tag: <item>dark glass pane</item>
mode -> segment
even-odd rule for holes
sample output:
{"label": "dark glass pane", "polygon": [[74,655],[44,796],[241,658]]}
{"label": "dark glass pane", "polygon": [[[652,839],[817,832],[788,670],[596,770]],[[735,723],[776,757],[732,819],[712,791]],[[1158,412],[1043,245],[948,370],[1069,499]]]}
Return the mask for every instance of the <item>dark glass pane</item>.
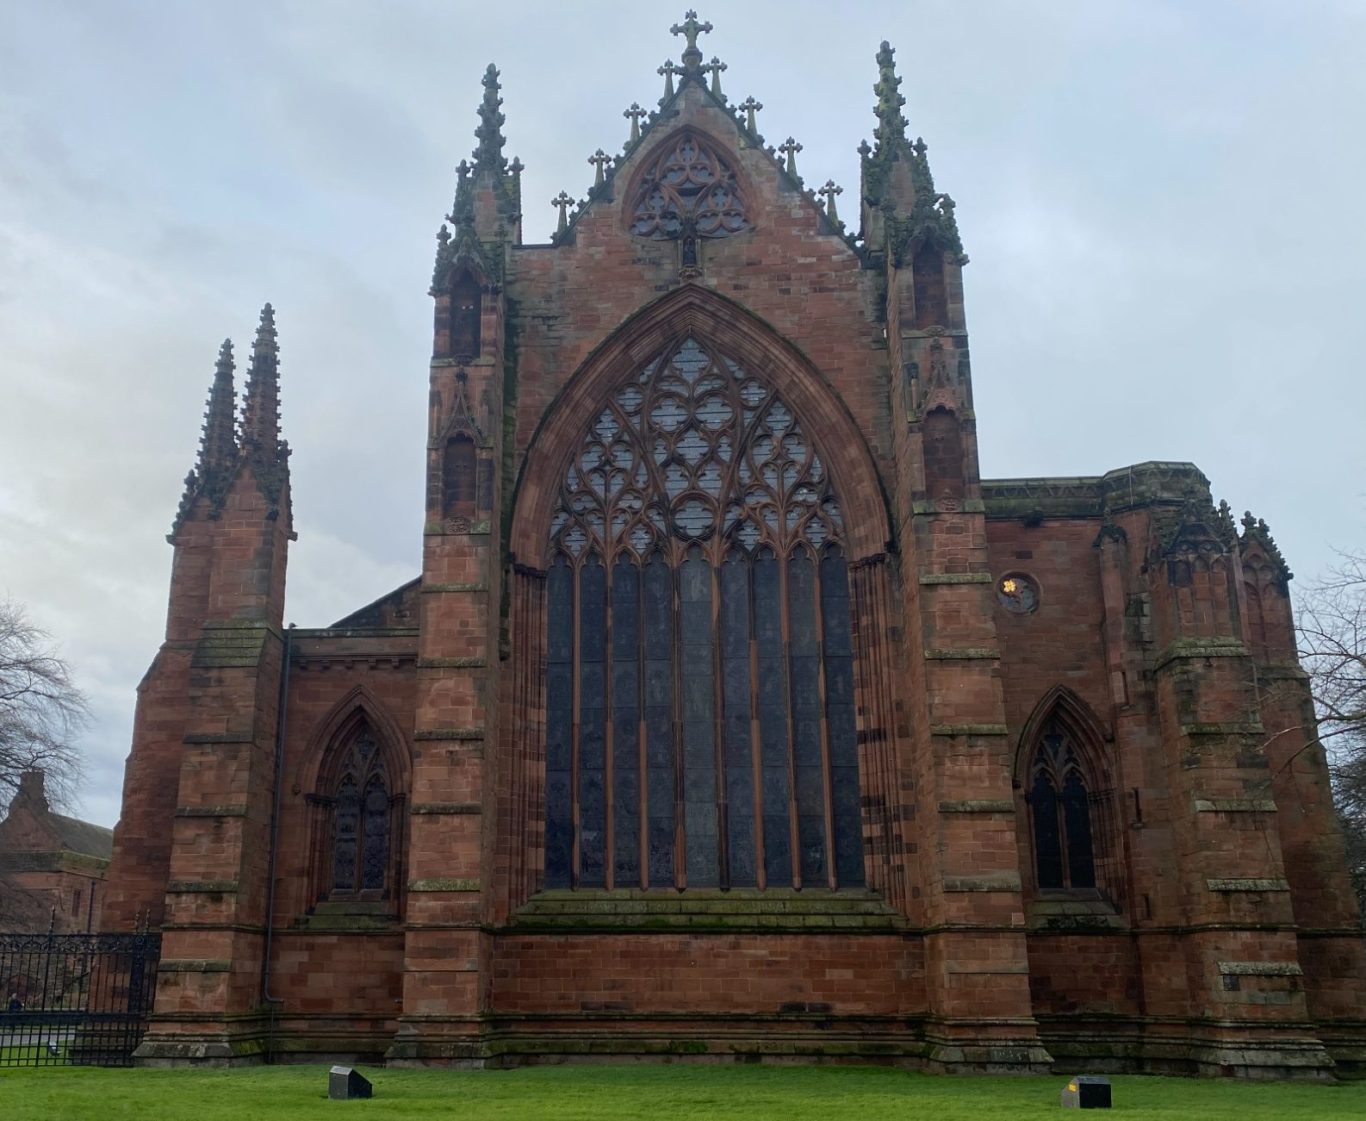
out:
{"label": "dark glass pane", "polygon": [[715,675],[712,624],[712,570],[699,549],[693,548],[679,570],[680,603],[683,755],[684,826],[688,883],[697,886],[716,886],[719,882],[719,861],[715,727]]}
{"label": "dark glass pane", "polygon": [[675,828],[675,727],[673,711],[673,572],[657,555],[645,567],[642,574],[643,633],[645,658],[645,708],[648,865],[648,881],[651,886],[672,886],[675,882],[674,850]]}
{"label": "dark glass pane", "polygon": [[337,794],[334,814],[333,875],[333,890],[344,892],[357,890],[357,853],[359,841],[360,813],[360,796],[355,781],[348,777],[344,780]]}
{"label": "dark glass pane", "polygon": [[640,580],[636,565],[624,556],[613,566],[611,597],[613,676],[612,680],[613,732],[613,814],[614,884],[623,887],[639,886],[640,877],[640,837],[642,788],[640,778],[640,662],[641,654],[640,613]]}
{"label": "dark glass pane", "polygon": [[1044,774],[1040,773],[1036,778],[1030,794],[1030,803],[1034,826],[1035,855],[1038,884],[1040,888],[1062,888],[1064,884],[1056,792],[1052,784]]}
{"label": "dark glass pane", "polygon": [[794,736],[793,749],[797,807],[800,868],[803,885],[815,886],[825,883],[827,878],[825,847],[825,787],[821,749],[820,647],[816,617],[815,569],[810,554],[799,549],[788,562],[789,654]]}
{"label": "dark glass pane", "polygon": [[749,565],[741,553],[733,553],[727,557],[720,572],[724,751],[726,773],[728,882],[732,886],[755,886],[757,882],[757,856],[755,834],[755,802],[751,730]]}
{"label": "dark glass pane", "polygon": [[863,884],[862,823],[859,798],[857,744],[847,563],[841,554],[832,550],[823,555],[820,565],[822,630],[826,684],[826,715],[829,759],[831,770],[835,861],[837,881],[841,887]]}
{"label": "dark glass pane", "polygon": [[362,885],[366,891],[380,891],[386,887],[389,844],[388,833],[389,799],[382,780],[375,776],[368,785],[364,802],[364,837],[362,861]]}
{"label": "dark glass pane", "polygon": [[546,795],[546,834],[545,879],[547,888],[568,887],[571,881],[572,833],[571,771],[573,706],[573,573],[562,555],[553,564],[547,577]]}
{"label": "dark glass pane", "polygon": [[782,631],[782,604],[778,561],[767,551],[755,559],[753,591],[758,683],[758,712],[762,781],[761,793],[766,884],[773,886],[789,886],[794,882],[790,825],[791,796],[789,699],[787,689],[787,658]]}
{"label": "dark glass pane", "polygon": [[579,855],[578,881],[585,886],[604,886],[606,878],[606,676],[607,600],[606,571],[597,556],[588,557],[579,574],[580,589],[579,653],[581,673],[579,688],[579,768],[578,773]]}
{"label": "dark glass pane", "polygon": [[1063,818],[1066,837],[1068,878],[1070,888],[1095,887],[1096,883],[1090,816],[1086,789],[1074,770],[1065,781],[1062,799]]}

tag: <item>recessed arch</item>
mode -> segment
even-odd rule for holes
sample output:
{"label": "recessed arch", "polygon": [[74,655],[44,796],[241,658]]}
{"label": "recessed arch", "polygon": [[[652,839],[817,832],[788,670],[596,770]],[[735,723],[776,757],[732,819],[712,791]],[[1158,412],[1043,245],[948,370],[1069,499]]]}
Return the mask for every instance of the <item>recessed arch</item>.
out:
{"label": "recessed arch", "polygon": [[1013,766],[1013,779],[1018,789],[1024,779],[1024,770],[1028,765],[1028,753],[1037,742],[1046,724],[1055,719],[1066,726],[1086,755],[1086,762],[1100,776],[1110,780],[1110,768],[1099,747],[1114,739],[1107,727],[1087,702],[1066,685],[1055,685],[1042,696],[1021,728],[1015,747]]}
{"label": "recessed arch", "polygon": [[311,735],[294,773],[291,789],[295,795],[316,790],[322,779],[329,749],[348,735],[358,720],[364,719],[376,736],[379,748],[392,775],[396,790],[408,791],[411,784],[411,755],[405,738],[397,723],[372,691],[359,683],[341,697],[318,724]]}
{"label": "recessed arch", "polygon": [[616,384],[691,335],[713,346],[771,385],[779,386],[795,414],[804,421],[843,498],[850,562],[886,552],[891,535],[888,502],[865,437],[847,406],[812,362],[786,339],[738,303],[696,285],[684,285],[639,311],[586,358],[548,407],[531,440],[518,479],[509,544],[516,561],[543,571],[549,566],[547,534],[559,480],[590,421]]}

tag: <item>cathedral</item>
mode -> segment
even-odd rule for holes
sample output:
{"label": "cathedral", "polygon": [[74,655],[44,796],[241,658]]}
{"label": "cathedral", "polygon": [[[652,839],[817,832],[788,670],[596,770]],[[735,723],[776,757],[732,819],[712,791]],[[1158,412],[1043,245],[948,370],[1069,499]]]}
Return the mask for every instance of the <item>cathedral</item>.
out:
{"label": "cathedral", "polygon": [[559,198],[559,229],[547,245],[522,242],[521,162],[505,157],[498,70],[485,73],[476,139],[436,245],[422,567],[416,578],[325,628],[282,627],[292,514],[274,311],[262,311],[239,405],[231,343],[218,355],[199,452],[169,537],[174,556],[165,639],[141,685],[102,917],[111,932],[149,923],[163,938],[154,1012],[137,1058],[147,1065],[336,1059],[472,1066],[583,1060],[878,1061],[949,1072],[1088,1070],[1315,1077],[1366,1066],[1366,954],[1292,627],[1288,569],[1262,520],[1235,517],[1192,463],[1144,462],[1094,477],[981,479],[955,203],[934,185],[925,143],[910,136],[890,45],[877,52],[875,117],[853,205],[799,177],[794,142],[772,147],[758,132],[757,101],[731,102],[698,42],[712,27],[687,13],[656,109],[632,105],[622,154],[597,153],[587,199]]}

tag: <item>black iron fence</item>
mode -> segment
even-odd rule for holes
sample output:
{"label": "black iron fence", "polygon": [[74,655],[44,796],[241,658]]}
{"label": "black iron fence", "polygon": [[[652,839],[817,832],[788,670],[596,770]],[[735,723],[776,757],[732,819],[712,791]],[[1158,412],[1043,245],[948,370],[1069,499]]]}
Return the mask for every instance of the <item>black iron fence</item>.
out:
{"label": "black iron fence", "polygon": [[154,933],[110,934],[49,934],[0,934],[0,1066],[80,1065],[127,1066],[142,1037],[153,1002],[161,935]]}

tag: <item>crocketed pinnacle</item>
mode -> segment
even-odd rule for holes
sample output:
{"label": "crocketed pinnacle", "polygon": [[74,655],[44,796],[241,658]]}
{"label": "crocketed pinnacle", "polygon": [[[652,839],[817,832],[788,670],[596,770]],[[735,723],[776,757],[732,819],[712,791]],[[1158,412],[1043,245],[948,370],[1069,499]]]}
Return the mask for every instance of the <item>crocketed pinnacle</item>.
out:
{"label": "crocketed pinnacle", "polygon": [[220,349],[207,402],[196,470],[201,477],[208,473],[229,468],[235,461],[238,450],[235,429],[235,399],[233,350],[231,339],[225,339]]}
{"label": "crocketed pinnacle", "polygon": [[894,65],[894,50],[887,41],[883,41],[876,57],[879,68],[879,78],[873,89],[878,98],[875,110],[879,122],[874,134],[877,148],[882,149],[906,140],[907,121],[902,111],[906,98],[898,92],[902,80],[896,75]]}
{"label": "crocketed pinnacle", "polygon": [[242,423],[242,446],[272,459],[276,457],[280,445],[278,347],[273,308],[268,302],[263,308],[255,338],[245,390]]}
{"label": "crocketed pinnacle", "polygon": [[507,162],[503,154],[505,142],[501,129],[506,117],[500,110],[502,100],[500,96],[499,70],[490,62],[482,80],[484,95],[479,110],[480,123],[476,130],[478,145],[474,153],[474,171],[487,170],[506,172]]}

